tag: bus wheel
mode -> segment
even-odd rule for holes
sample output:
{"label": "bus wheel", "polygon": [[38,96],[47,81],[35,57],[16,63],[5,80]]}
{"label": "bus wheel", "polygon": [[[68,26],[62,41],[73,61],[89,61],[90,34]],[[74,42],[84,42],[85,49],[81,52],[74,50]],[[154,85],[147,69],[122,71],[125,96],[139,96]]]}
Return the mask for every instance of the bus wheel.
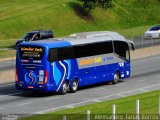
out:
{"label": "bus wheel", "polygon": [[119,80],[119,72],[116,72],[114,75],[114,80],[112,82],[113,84],[117,84]]}
{"label": "bus wheel", "polygon": [[78,87],[78,81],[76,80],[74,80],[71,86],[70,90],[73,94],[74,93],[77,91]]}
{"label": "bus wheel", "polygon": [[67,81],[65,81],[62,86],[61,94],[64,95],[68,92],[69,85]]}

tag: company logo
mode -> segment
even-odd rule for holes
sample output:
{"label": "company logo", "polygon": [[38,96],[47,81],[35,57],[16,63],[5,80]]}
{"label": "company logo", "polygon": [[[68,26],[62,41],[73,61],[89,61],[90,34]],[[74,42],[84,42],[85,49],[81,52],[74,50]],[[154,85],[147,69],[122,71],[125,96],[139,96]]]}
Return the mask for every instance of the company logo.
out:
{"label": "company logo", "polygon": [[26,72],[25,79],[26,83],[29,84],[35,84],[36,80],[36,75],[32,70],[30,71],[27,73]]}

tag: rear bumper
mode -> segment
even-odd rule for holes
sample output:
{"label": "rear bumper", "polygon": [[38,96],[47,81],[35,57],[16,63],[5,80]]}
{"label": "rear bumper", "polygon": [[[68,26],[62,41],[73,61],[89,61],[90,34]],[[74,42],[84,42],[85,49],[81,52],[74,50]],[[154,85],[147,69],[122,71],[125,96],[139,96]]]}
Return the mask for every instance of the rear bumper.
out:
{"label": "rear bumper", "polygon": [[36,86],[28,85],[23,85],[16,83],[15,85],[16,89],[21,90],[25,90],[36,91],[49,92],[56,92],[56,89],[55,91],[53,85],[52,87],[47,85],[40,85]]}

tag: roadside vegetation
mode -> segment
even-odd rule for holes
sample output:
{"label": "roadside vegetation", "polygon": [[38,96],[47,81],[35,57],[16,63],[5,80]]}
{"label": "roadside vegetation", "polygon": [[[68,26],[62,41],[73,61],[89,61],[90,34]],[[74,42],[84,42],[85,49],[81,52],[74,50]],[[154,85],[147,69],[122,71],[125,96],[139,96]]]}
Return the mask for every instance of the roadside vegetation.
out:
{"label": "roadside vegetation", "polygon": [[[60,1],[54,0],[16,0],[12,1],[6,0],[0,0],[0,42],[1,43],[0,48],[11,47],[14,45],[16,40],[21,38],[27,32],[32,30],[41,29],[52,29],[56,37],[70,35],[68,34],[79,32],[89,31],[108,30],[117,31],[121,33],[126,36],[141,36],[148,27],[149,26],[160,23],[160,18],[159,14],[160,8],[160,1],[158,0],[112,0],[112,6],[106,10],[101,8],[97,7],[91,11],[90,15],[86,14],[82,7],[82,3],[77,0],[58,0]],[[1,40],[6,40],[3,43]],[[131,32],[128,30],[132,29]]]}
{"label": "roadside vegetation", "polygon": [[152,92],[149,92],[132,96],[118,99],[109,101],[102,102],[94,104],[78,107],[70,109],[63,110],[46,114],[42,115],[37,115],[30,117],[24,118],[21,120],[31,120],[35,119],[40,120],[62,120],[63,116],[65,115],[67,116],[67,120],[77,120],[78,117],[78,120],[85,120],[86,118],[86,111],[89,110],[91,111],[91,119],[95,120],[95,116],[96,114],[105,115],[110,115],[112,111],[112,105],[115,104],[116,104],[116,114],[132,114],[132,115],[136,113],[136,100],[139,99],[140,101],[140,114],[148,114],[148,113],[153,115],[158,114],[158,99],[160,95],[160,91],[156,91]]}

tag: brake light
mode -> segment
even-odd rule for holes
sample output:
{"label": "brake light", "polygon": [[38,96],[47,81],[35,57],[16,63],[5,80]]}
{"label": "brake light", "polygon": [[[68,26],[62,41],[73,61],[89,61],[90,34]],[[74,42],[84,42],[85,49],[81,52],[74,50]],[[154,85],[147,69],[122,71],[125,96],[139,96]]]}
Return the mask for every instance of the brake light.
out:
{"label": "brake light", "polygon": [[45,84],[49,83],[48,82],[48,70],[46,70],[45,77],[44,85]]}
{"label": "brake light", "polygon": [[16,68],[15,80],[15,82],[18,82],[18,70]]}

